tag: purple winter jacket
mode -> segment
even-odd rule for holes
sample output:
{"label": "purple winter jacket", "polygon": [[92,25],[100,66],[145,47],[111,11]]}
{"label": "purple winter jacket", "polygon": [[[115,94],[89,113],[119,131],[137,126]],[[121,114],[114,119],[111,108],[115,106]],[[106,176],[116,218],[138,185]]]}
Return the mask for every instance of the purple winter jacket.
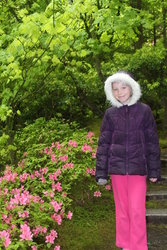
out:
{"label": "purple winter jacket", "polygon": [[[99,138],[97,151],[96,162],[96,181],[100,178],[107,179],[109,174],[124,175],[146,175],[150,178],[152,177],[160,179],[160,150],[158,137],[156,128],[156,124],[151,110],[149,106],[140,102],[136,101],[137,97],[128,105],[121,105],[119,104],[106,110],[102,123],[101,128],[101,133]],[[134,93],[135,91],[133,87],[134,82],[133,84],[130,84]]]}

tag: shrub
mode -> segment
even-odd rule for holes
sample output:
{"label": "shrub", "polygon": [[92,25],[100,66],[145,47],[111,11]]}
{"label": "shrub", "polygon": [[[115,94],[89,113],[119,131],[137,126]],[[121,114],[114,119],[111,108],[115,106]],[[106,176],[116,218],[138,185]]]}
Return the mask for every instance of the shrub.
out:
{"label": "shrub", "polygon": [[[68,126],[59,122],[57,128],[51,132],[53,128],[53,120],[47,124],[43,119],[37,121],[35,125],[31,125],[23,130],[24,132],[17,135],[18,145],[24,143],[18,154],[22,154],[23,149],[26,148],[23,159],[19,162],[17,166],[7,166],[4,172],[0,178],[0,205],[1,209],[0,228],[0,247],[4,247],[10,249],[60,249],[60,245],[56,245],[56,238],[59,236],[58,231],[63,220],[67,220],[72,218],[72,213],[70,210],[70,205],[72,201],[71,188],[74,183],[83,181],[86,177],[89,181],[90,188],[93,192],[96,186],[95,179],[91,177],[95,174],[95,163],[97,139],[94,137],[92,132],[87,133],[84,129],[75,131]],[[53,141],[49,144],[52,138],[64,139],[60,141]],[[94,194],[96,197],[101,195],[97,190]],[[38,125],[40,129],[32,130]],[[34,131],[34,133],[30,133],[30,130]],[[51,128],[49,124],[52,124]]]}

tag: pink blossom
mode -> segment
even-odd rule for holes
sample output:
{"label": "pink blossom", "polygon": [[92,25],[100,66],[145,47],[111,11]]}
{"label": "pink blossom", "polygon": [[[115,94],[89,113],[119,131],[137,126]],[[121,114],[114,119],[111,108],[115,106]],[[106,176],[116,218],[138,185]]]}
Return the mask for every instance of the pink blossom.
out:
{"label": "pink blossom", "polygon": [[62,221],[61,215],[57,215],[55,212],[52,216],[51,214],[51,218],[56,221],[58,225],[61,225]]}
{"label": "pink blossom", "polygon": [[17,228],[15,224],[12,224],[11,227],[12,229],[16,229]]}
{"label": "pink blossom", "polygon": [[44,153],[47,154],[48,153],[48,149],[47,146],[44,150]]}
{"label": "pink blossom", "polygon": [[41,232],[42,233],[46,233],[47,232],[47,228],[46,227],[42,227]]}
{"label": "pink blossom", "polygon": [[31,232],[30,227],[26,224],[25,224],[21,225],[21,227],[20,232],[21,230],[20,238],[23,240],[31,240],[32,241],[33,234]]}
{"label": "pink blossom", "polygon": [[19,201],[21,205],[25,205],[30,203],[30,196],[24,193],[22,193],[19,198]]}
{"label": "pink blossom", "polygon": [[40,179],[41,179],[42,183],[45,183],[46,181],[43,175],[42,175]]}
{"label": "pink blossom", "polygon": [[63,161],[67,161],[68,159],[68,155],[63,155],[65,156],[59,156],[59,160]]}
{"label": "pink blossom", "polygon": [[52,183],[52,190],[55,191],[56,187],[56,185],[53,181]]}
{"label": "pink blossom", "polygon": [[50,234],[45,237],[46,240],[44,241],[47,243],[55,244],[54,243],[55,238],[59,237],[58,236],[56,231],[55,230],[51,230]]}
{"label": "pink blossom", "polygon": [[70,163],[66,163],[66,164],[62,166],[63,169],[70,168],[72,169],[74,166],[74,165],[71,161]]}
{"label": "pink blossom", "polygon": [[8,192],[8,189],[6,188],[4,188],[4,194],[5,196]]}
{"label": "pink blossom", "polygon": [[19,217],[22,218],[28,218],[29,216],[29,211],[24,211],[23,213],[19,212],[18,213]]}
{"label": "pink blossom", "polygon": [[42,174],[46,174],[48,170],[48,168],[46,166],[45,168],[41,168],[40,171]]}
{"label": "pink blossom", "polygon": [[68,146],[77,147],[77,142],[72,140],[69,140],[68,145]]}
{"label": "pink blossom", "polygon": [[89,174],[90,172],[89,168],[86,168],[86,174]]}
{"label": "pink blossom", "polygon": [[59,142],[56,142],[56,148],[59,149],[61,148],[61,146]]}
{"label": "pink blossom", "polygon": [[91,168],[90,170],[90,174],[93,176],[95,176],[95,170]]}
{"label": "pink blossom", "polygon": [[51,161],[55,161],[56,160],[56,156],[57,155],[53,154],[51,156]]}
{"label": "pink blossom", "polygon": [[44,233],[44,235],[47,231],[47,228],[39,226],[35,226],[37,227],[32,230],[34,236],[38,236],[39,233]]}
{"label": "pink blossom", "polygon": [[60,210],[61,210],[62,204],[61,202],[58,203],[57,201],[53,200],[49,203],[53,206],[53,207],[56,213],[57,212]]}
{"label": "pink blossom", "polygon": [[92,148],[88,145],[85,143],[82,147],[82,151],[84,152],[88,151],[91,152],[92,150]]}
{"label": "pink blossom", "polygon": [[67,217],[70,221],[71,219],[73,214],[70,210],[67,215]]}
{"label": "pink blossom", "polygon": [[67,197],[67,193],[63,193],[62,195],[63,199],[65,197]]}
{"label": "pink blossom", "polygon": [[11,241],[9,237],[9,233],[5,230],[1,231],[0,232],[0,238],[4,240],[3,243],[6,249],[9,245],[10,245]]}
{"label": "pink blossom", "polygon": [[14,173],[10,172],[12,171],[7,171],[9,172],[6,172],[3,178],[5,180],[8,182],[11,181],[11,182],[15,182],[16,176],[17,178],[17,173],[16,172]]}
{"label": "pink blossom", "polygon": [[54,196],[54,192],[50,192],[49,195],[52,199]]}
{"label": "pink blossom", "polygon": [[19,176],[20,182],[22,182],[26,181],[29,176],[29,174],[25,173],[23,173],[23,174]]}
{"label": "pink blossom", "polygon": [[16,188],[11,190],[11,194],[14,194],[12,195],[16,194],[20,194],[21,191],[19,191],[21,190]]}
{"label": "pink blossom", "polygon": [[60,168],[58,169],[57,170],[55,173],[51,174],[49,174],[49,179],[52,180],[56,180],[57,182],[57,178],[61,173],[61,169]]}
{"label": "pink blossom", "polygon": [[93,136],[95,136],[94,132],[89,131],[86,137],[88,139],[89,139]]}
{"label": "pink blossom", "polygon": [[60,250],[60,246],[58,245],[56,246],[55,246],[54,250]]}
{"label": "pink blossom", "polygon": [[92,158],[96,158],[96,153],[92,153]]}
{"label": "pink blossom", "polygon": [[31,249],[33,250],[37,250],[37,247],[35,246],[31,246]]}
{"label": "pink blossom", "polygon": [[35,176],[36,177],[41,177],[41,174],[37,171],[34,172]]}
{"label": "pink blossom", "polygon": [[59,192],[63,191],[62,190],[61,183],[59,182],[57,182],[55,186],[55,189]]}
{"label": "pink blossom", "polygon": [[94,197],[101,197],[101,192],[99,191],[95,191],[94,193]]}
{"label": "pink blossom", "polygon": [[34,179],[35,177],[35,175],[31,173],[30,176],[31,179]]}
{"label": "pink blossom", "polygon": [[52,143],[52,148],[54,148],[55,147],[55,143],[53,141]]}
{"label": "pink blossom", "polygon": [[105,189],[110,191],[111,189],[111,184],[110,186],[109,184],[105,186]]}

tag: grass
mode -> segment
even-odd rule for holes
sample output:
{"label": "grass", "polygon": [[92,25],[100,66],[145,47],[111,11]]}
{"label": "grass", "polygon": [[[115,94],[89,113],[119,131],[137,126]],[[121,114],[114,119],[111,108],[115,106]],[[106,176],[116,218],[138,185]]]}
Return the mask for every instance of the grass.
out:
{"label": "grass", "polygon": [[88,199],[87,187],[85,188],[86,190],[80,199],[79,194],[83,193],[83,183],[81,183],[73,188],[75,194],[73,193],[75,197],[73,205],[73,217],[71,221],[65,221],[59,229],[59,236],[58,241],[61,246],[61,250],[108,250],[112,250],[119,249],[115,247],[115,207],[112,192],[104,190],[104,187],[99,187],[102,192],[102,197],[93,197],[93,193],[89,193],[89,197]]}
{"label": "grass", "polygon": [[102,118],[96,118],[91,121],[90,122],[87,126],[87,130],[88,129],[93,132],[94,132],[96,137],[99,137],[100,133],[100,127],[102,122]]}

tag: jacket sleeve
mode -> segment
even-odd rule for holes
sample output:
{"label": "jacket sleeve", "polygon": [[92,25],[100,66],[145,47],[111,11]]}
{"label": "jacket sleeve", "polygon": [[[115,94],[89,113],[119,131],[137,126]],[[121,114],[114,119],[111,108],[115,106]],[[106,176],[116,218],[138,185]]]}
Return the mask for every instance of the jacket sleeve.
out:
{"label": "jacket sleeve", "polygon": [[107,112],[106,110],[101,126],[100,131],[101,132],[99,138],[98,142],[98,146],[96,156],[96,180],[98,181],[99,178],[108,179],[108,154],[109,148],[111,144],[112,134],[112,128],[111,119],[109,119]]}
{"label": "jacket sleeve", "polygon": [[145,115],[145,126],[144,131],[145,135],[146,151],[147,166],[148,172],[148,178],[156,178],[160,179],[161,175],[160,153],[160,149],[159,142],[156,125],[152,112],[149,106],[148,105],[148,109]]}

